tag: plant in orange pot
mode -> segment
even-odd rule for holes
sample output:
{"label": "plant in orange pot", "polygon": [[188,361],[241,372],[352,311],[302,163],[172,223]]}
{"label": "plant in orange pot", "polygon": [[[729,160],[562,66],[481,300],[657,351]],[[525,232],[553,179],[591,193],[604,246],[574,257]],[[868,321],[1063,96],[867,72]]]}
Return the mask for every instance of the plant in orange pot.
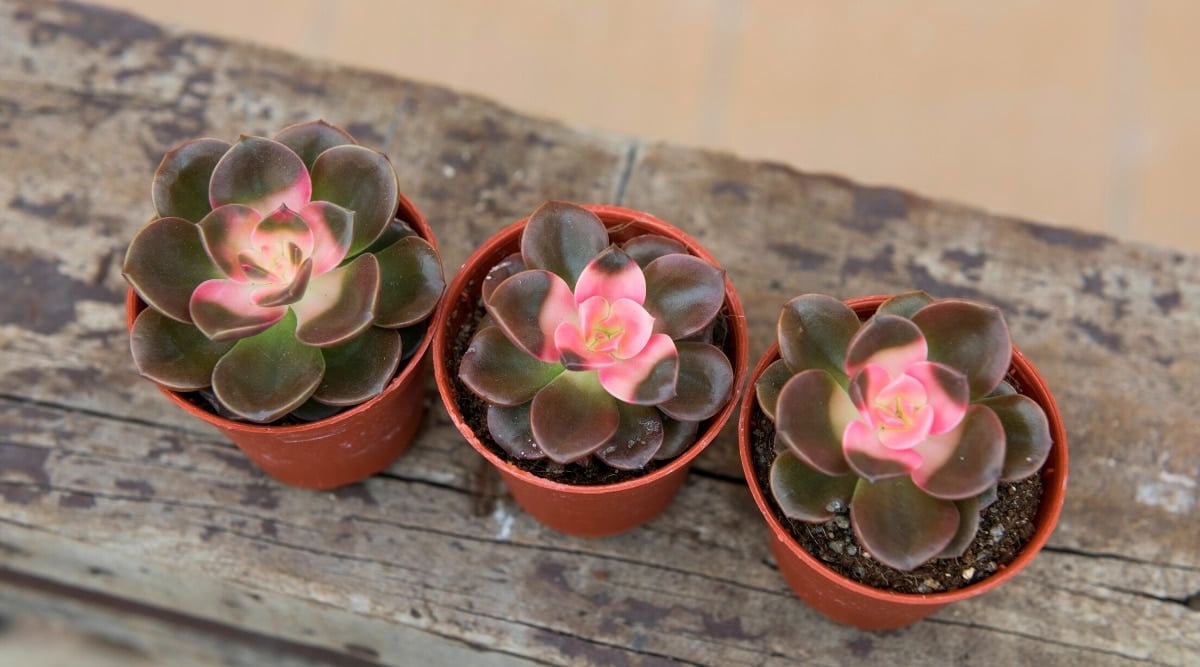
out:
{"label": "plant in orange pot", "polygon": [[778,345],[765,355],[755,375],[756,399],[744,405],[740,428],[743,465],[758,505],[772,528],[772,546],[781,570],[797,594],[832,619],[866,629],[886,629],[913,623],[946,603],[983,593],[1010,578],[1033,558],[1053,529],[1062,505],[1066,479],[1066,438],[1056,406],[1037,371],[1014,347],[1001,312],[992,306],[958,299],[936,300],[922,292],[844,302],[810,293],[785,304],[777,326]]}
{"label": "plant in orange pot", "polygon": [[421,370],[429,344],[428,323],[444,291],[441,261],[431,231],[420,214],[400,192],[395,171],[385,155],[357,144],[346,131],[318,120],[287,127],[272,138],[242,135],[233,145],[216,139],[192,139],[167,153],[154,176],[152,192],[156,216],[133,237],[124,260],[123,274],[131,286],[127,306],[133,357],[138,371],[188,412],[218,427],[267,472],[288,483],[311,488],[332,488],[361,479],[384,468],[409,444],[423,410]]}
{"label": "plant in orange pot", "polygon": [[647,214],[622,208],[547,202],[532,215],[498,234],[469,259],[449,290],[461,298],[443,313],[434,345],[437,383],[454,422],[475,448],[499,469],[513,496],[533,517],[562,532],[593,537],[621,532],[646,522],[665,508],[681,484],[689,463],[712,439],[731,414],[747,367],[746,332],[740,304],[723,272],[699,244],[671,226]]}

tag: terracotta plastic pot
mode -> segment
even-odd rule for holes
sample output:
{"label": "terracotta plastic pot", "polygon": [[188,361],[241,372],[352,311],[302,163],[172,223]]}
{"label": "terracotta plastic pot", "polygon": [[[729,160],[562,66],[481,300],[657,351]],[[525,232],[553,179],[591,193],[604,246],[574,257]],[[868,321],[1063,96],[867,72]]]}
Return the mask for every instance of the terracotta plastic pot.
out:
{"label": "terracotta plastic pot", "polygon": [[[380,395],[326,419],[298,425],[274,426],[235,421],[224,418],[190,401],[180,394],[159,385],[160,391],[188,413],[215,426],[263,470],[280,481],[295,486],[321,490],[334,488],[362,480],[388,467],[411,443],[425,409],[424,392],[429,363],[428,356],[434,321],[439,313],[435,311],[417,349]],[[427,222],[411,201],[401,194],[398,217],[410,222],[414,230],[437,250],[437,242]],[[146,306],[133,290],[128,289],[126,305],[127,325],[131,329],[136,316]]]}
{"label": "terracotta plastic pot", "polygon": [[[769,493],[758,485],[753,459],[751,436],[753,415],[757,408],[757,402],[751,393],[743,403],[739,417],[739,449],[745,475],[756,503],[771,530],[770,546],[783,576],[798,597],[834,621],[867,630],[893,629],[915,623],[947,604],[978,596],[1008,581],[1029,564],[1046,543],[1056,524],[1064,502],[1068,471],[1068,453],[1065,429],[1055,401],[1045,382],[1032,363],[1014,347],[1012,369],[1023,394],[1037,402],[1047,414],[1053,445],[1042,470],[1043,495],[1035,520],[1035,533],[1013,561],[986,579],[954,591],[928,594],[901,594],[860,584],[831,570],[797,543],[775,515],[765,495]],[[847,300],[848,304],[862,317],[871,316],[887,296],[873,296]],[[781,357],[776,343],[763,356],[751,376],[751,386],[770,364]]]}
{"label": "terracotta plastic pot", "polygon": [[[733,394],[728,404],[706,424],[696,443],[666,465],[638,478],[614,484],[587,486],[568,485],[541,478],[505,460],[483,443],[466,422],[456,400],[457,367],[451,368],[449,359],[458,333],[469,324],[479,301],[483,279],[496,263],[520,249],[520,237],[529,218],[522,219],[497,233],[470,256],[448,288],[448,299],[434,328],[437,333],[433,344],[435,373],[438,389],[455,426],[475,449],[498,469],[511,495],[525,511],[544,524],[566,534],[590,537],[606,536],[624,532],[649,521],[666,508],[680,488],[691,462],[709,445],[733,413],[743,388],[748,366],[748,337],[743,308],[728,278],[722,314],[728,322],[728,335],[725,348],[734,370]],[[608,226],[612,240],[619,242],[649,232],[681,241],[691,253],[719,267],[718,263],[699,243],[675,227],[648,214],[616,206],[585,205]]]}

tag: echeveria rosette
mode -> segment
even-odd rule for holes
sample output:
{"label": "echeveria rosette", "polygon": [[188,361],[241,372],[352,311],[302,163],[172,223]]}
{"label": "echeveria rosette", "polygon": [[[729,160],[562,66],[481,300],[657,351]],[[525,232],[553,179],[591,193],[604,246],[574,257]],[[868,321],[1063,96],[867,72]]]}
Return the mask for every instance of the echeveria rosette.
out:
{"label": "echeveria rosette", "polygon": [[994,499],[999,482],[1019,480],[1036,472],[1047,457],[1051,443],[1047,418],[1036,402],[1015,392],[1004,380],[1011,361],[1012,345],[1007,326],[997,308],[963,300],[935,300],[921,291],[893,296],[863,323],[846,304],[825,295],[803,295],[785,305],[776,329],[782,358],[767,368],[756,384],[758,404],[775,423],[777,456],[770,473],[771,491],[785,514],[795,519],[820,524],[848,507],[853,529],[864,548],[883,564],[906,571],[935,558],[961,556],[974,537],[982,510]]}
{"label": "echeveria rosette", "polygon": [[616,469],[640,469],[652,460],[675,457],[694,440],[700,422],[715,415],[732,396],[733,374],[729,360],[721,350],[707,341],[725,299],[724,272],[691,254],[677,241],[658,235],[642,235],[614,245],[601,219],[585,208],[561,202],[547,202],[532,215],[522,235],[521,250],[494,265],[481,287],[488,316],[474,335],[460,364],[459,376],[466,386],[488,403],[487,425],[494,442],[519,459],[549,458],[564,465],[594,456]]}
{"label": "echeveria rosette", "polygon": [[406,330],[422,325],[432,312],[445,288],[439,258],[433,246],[395,216],[400,202],[396,173],[385,155],[358,145],[347,132],[318,120],[287,127],[272,138],[243,136],[232,145],[216,139],[193,139],[167,153],[154,176],[152,194],[157,215],[133,238],[125,259],[123,274],[148,306],[135,321],[131,338],[135,363],[142,374],[173,390],[212,392],[223,413],[255,422],[271,422],[301,407],[298,416],[328,413],[322,406],[355,405],[381,392],[405,355]]}

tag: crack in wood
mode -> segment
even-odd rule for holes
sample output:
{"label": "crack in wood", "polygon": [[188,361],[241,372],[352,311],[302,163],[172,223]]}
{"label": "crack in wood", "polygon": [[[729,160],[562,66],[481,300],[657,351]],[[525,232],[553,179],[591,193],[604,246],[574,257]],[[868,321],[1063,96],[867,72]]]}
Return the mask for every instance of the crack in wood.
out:
{"label": "crack in wood", "polygon": [[153,429],[185,434],[194,438],[203,443],[216,444],[229,442],[225,440],[213,439],[211,433],[189,429],[179,426],[136,417],[112,414],[84,407],[31,398],[0,392],[0,401],[5,401],[20,405],[30,406],[98,419],[108,422],[124,423]]}
{"label": "crack in wood", "polygon": [[1077,548],[1047,545],[1042,548],[1047,552],[1084,558],[1113,560],[1121,562],[1159,568],[1167,568],[1192,573],[1200,573],[1200,566],[1186,564],[1155,561],[1138,558],[1110,552],[1091,552]]}
{"label": "crack in wood", "polygon": [[1097,654],[1119,658],[1149,665],[1160,665],[1164,667],[1170,667],[1170,663],[1161,662],[1145,657],[1131,655],[1117,651],[1061,641],[1040,636],[1030,633],[1007,629],[971,622],[964,622],[932,616],[926,619],[926,623],[954,626],[975,631],[987,632],[1016,637],[1037,644],[1046,644],[1090,654]]}

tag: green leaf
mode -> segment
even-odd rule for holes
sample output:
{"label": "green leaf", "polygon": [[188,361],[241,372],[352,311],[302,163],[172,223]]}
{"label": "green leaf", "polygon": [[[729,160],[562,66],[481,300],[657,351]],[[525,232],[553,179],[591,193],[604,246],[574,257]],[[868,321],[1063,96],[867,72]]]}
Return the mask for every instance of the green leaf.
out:
{"label": "green leaf", "polygon": [[808,465],[827,475],[839,476],[851,472],[842,449],[842,435],[850,421],[858,417],[858,413],[849,397],[829,373],[823,370],[813,369],[796,374],[784,385],[776,404],[776,437]]}
{"label": "green leaf", "polygon": [[417,235],[408,223],[398,218],[393,218],[381,235],[363,252],[371,254],[375,254],[397,242],[403,238]]}
{"label": "green leaf", "polygon": [[264,423],[280,418],[305,402],[320,384],[325,367],[324,359],[319,349],[305,345],[295,338],[296,318],[290,311],[281,321],[269,329],[254,336],[240,339],[216,365],[213,374],[213,390],[218,400],[234,413],[250,421]]}
{"label": "green leaf", "polygon": [[490,403],[508,406],[514,406],[531,401],[538,391],[563,372],[562,364],[542,362],[530,356],[512,343],[497,326],[489,326],[478,331],[471,340],[460,363],[459,377],[472,391]]}
{"label": "green leaf", "polygon": [[618,411],[620,415],[620,425],[608,443],[596,451],[596,457],[613,468],[625,470],[639,470],[652,460],[664,441],[664,427],[658,410],[653,407],[618,403]]}
{"label": "green leaf", "polygon": [[299,320],[296,336],[306,344],[321,347],[340,344],[359,334],[373,323],[379,293],[380,273],[378,261],[371,255],[361,255],[348,264],[311,279],[303,298],[290,306]]}
{"label": "green leaf", "polygon": [[131,350],[136,368],[140,374],[170,389],[177,391],[194,391],[211,385],[213,368],[221,357],[233,346],[232,342],[212,342],[194,325],[173,320],[153,309],[147,308],[138,315],[130,332]]}
{"label": "green leaf", "polygon": [[1007,325],[1000,310],[992,306],[960,300],[942,300],[923,308],[913,315],[912,319],[924,333],[929,347],[928,358],[958,369],[967,375],[973,400],[985,396],[995,389],[1005,376],[1011,363],[1012,344]]}
{"label": "green leaf", "polygon": [[595,372],[568,372],[560,374],[537,394],[532,402],[530,416],[531,428],[536,441],[549,458],[559,463],[570,463],[587,457],[609,441],[618,428],[620,421],[617,401],[602,388]]}
{"label": "green leaf", "polygon": [[813,523],[820,523],[831,519],[839,512],[848,507],[857,479],[854,475],[829,476],[810,467],[790,452],[781,452],[771,466],[769,477],[770,490],[784,514],[793,519]]}
{"label": "green leaf", "polygon": [[784,305],[777,324],[777,335],[781,356],[794,373],[813,368],[823,370],[832,376],[839,385],[845,387],[849,381],[845,371],[845,355],[850,341],[860,326],[860,321],[852,309],[830,296],[818,294],[806,294],[793,299]]}
{"label": "green leaf", "polygon": [[999,419],[1004,432],[1005,444],[1005,457],[1000,479],[1007,481],[1016,481],[1032,475],[1043,466],[1052,445],[1052,441],[1047,417],[1041,407],[1030,398],[1016,394],[1008,394],[983,399],[978,403],[991,409]]}
{"label": "green leaf", "polygon": [[154,175],[152,187],[152,199],[159,217],[178,217],[193,222],[198,222],[212,209],[209,200],[209,182],[215,166],[231,146],[226,142],[209,138],[202,138],[186,142],[168,152],[163,158]]}
{"label": "green leaf", "polygon": [[521,247],[522,256],[528,268],[548,270],[558,275],[573,289],[579,276],[591,259],[609,245],[608,233],[600,219],[593,213],[579,206],[565,202],[547,201],[533,213],[522,234]]}
{"label": "green leaf", "polygon": [[331,148],[320,154],[312,167],[313,199],[331,202],[355,212],[354,233],[348,256],[353,256],[371,245],[383,233],[395,216],[399,203],[399,188],[396,174],[390,162],[383,154],[357,145],[344,145]]}
{"label": "green leaf", "polygon": [[724,302],[725,290],[724,273],[704,260],[690,255],[672,254],[655,259],[645,269],[646,291],[645,308],[655,318],[654,329],[655,333],[665,333],[676,339],[683,338],[701,330],[714,320]]}
{"label": "green leaf", "polygon": [[335,146],[358,143],[348,132],[323,120],[317,120],[294,124],[283,129],[274,136],[275,140],[287,146],[301,158],[310,171],[316,159],[324,151]]}
{"label": "green leaf", "polygon": [[895,295],[883,302],[875,312],[879,313],[896,315],[909,319],[921,308],[934,302],[934,298],[923,291],[913,291]]}
{"label": "green leaf", "polygon": [[776,421],[776,407],[779,395],[783,387],[794,374],[784,360],[780,359],[769,365],[755,382],[756,395],[760,408],[772,421]]}
{"label": "green leaf", "polygon": [[960,522],[959,512],[954,502],[933,498],[916,487],[909,478],[900,477],[875,483],[858,480],[851,501],[850,523],[860,543],[877,561],[902,571],[909,571],[937,556],[948,546],[958,530]]}
{"label": "green leaf", "polygon": [[398,368],[402,354],[402,339],[396,331],[377,327],[370,327],[361,334],[344,343],[320,349],[325,361],[325,372],[321,383],[313,394],[313,398],[325,404],[342,406],[357,405],[381,393],[387,386]]}
{"label": "green leaf", "polygon": [[486,418],[489,432],[498,445],[513,457],[524,460],[535,460],[545,458],[545,454],[534,440],[530,423],[531,402],[509,407],[489,404]]}
{"label": "green leaf", "polygon": [[658,405],[659,410],[671,417],[683,421],[701,421],[713,417],[729,400],[732,393],[734,374],[729,360],[721,350],[710,344],[690,342],[678,342],[676,346],[678,353],[678,373],[675,396]]}
{"label": "green leaf", "polygon": [[198,225],[181,218],[171,217],[157,219],[144,226],[133,238],[125,256],[122,271],[125,278],[147,304],[171,318],[183,322],[191,322],[189,303],[192,293],[198,285],[206,280],[223,276],[206,252]]}
{"label": "green leaf", "polygon": [[439,256],[431,244],[417,236],[408,236],[376,254],[380,266],[381,282],[378,309],[375,322],[377,326],[393,328],[408,326],[425,319],[431,314],[442,296],[446,285]]}

